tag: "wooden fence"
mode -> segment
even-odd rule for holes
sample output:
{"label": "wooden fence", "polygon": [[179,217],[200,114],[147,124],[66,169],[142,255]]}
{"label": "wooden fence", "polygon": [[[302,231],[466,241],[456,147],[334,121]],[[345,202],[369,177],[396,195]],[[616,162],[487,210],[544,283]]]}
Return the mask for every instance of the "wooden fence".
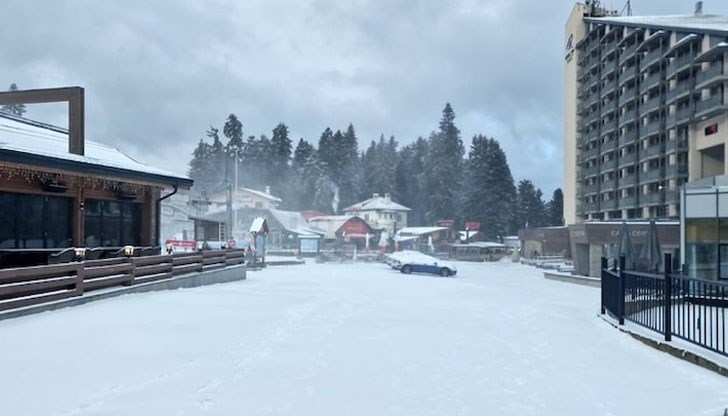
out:
{"label": "wooden fence", "polygon": [[218,250],[199,252],[124,258],[113,258],[70,263],[7,269],[0,269],[0,311],[23,307],[82,295],[86,292],[123,285],[127,286],[165,279],[184,274],[211,270],[243,264],[245,254],[243,250]]}

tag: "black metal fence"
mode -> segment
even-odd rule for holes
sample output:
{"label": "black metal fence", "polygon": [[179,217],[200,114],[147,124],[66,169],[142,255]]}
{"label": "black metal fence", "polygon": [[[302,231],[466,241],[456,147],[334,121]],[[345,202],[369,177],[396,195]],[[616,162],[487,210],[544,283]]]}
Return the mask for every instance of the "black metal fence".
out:
{"label": "black metal fence", "polygon": [[691,278],[673,273],[671,269],[672,259],[670,254],[665,254],[665,271],[661,274],[644,273],[626,270],[624,266],[624,258],[620,258],[619,267],[608,268],[606,258],[602,258],[602,277],[601,310],[602,314],[609,312],[623,325],[625,319],[664,335],[664,340],[669,341],[674,336],[728,357],[726,309],[728,311],[728,283],[717,282]]}

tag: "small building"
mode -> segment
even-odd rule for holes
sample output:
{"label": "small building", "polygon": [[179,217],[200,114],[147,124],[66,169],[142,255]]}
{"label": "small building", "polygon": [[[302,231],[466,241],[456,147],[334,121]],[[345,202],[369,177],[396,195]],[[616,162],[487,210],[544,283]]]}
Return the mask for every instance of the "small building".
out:
{"label": "small building", "polygon": [[[125,245],[156,246],[160,245],[160,203],[181,189],[189,189],[193,183],[189,178],[141,163],[112,146],[85,140],[84,129],[84,90],[79,87],[18,91],[0,93],[0,104],[17,103],[68,102],[69,111],[69,129],[62,128],[0,112],[0,210],[2,217],[0,224],[0,247],[6,255],[2,255],[2,267],[34,263],[42,265],[50,253],[69,247],[100,247],[117,248]],[[37,257],[27,262],[20,258],[31,251],[45,255],[44,259]]]}
{"label": "small building", "polygon": [[508,255],[512,249],[502,243],[480,241],[466,244],[458,243],[448,245],[448,254],[450,259],[468,261],[477,261],[481,262],[488,261],[497,261]]}
{"label": "small building", "polygon": [[680,233],[681,239],[681,263],[686,266],[688,277],[717,281],[728,280],[728,214],[728,176],[722,175],[686,183],[682,191],[682,205]]}
{"label": "small building", "polygon": [[408,223],[408,213],[411,209],[392,201],[390,193],[385,193],[382,198],[378,193],[374,193],[372,198],[366,200],[350,206],[344,209],[345,214],[356,216],[363,219],[373,228],[380,231],[386,231],[389,235],[393,235],[397,229],[407,227]]}
{"label": "small building", "polygon": [[[588,222],[568,226],[569,238],[575,274],[596,277],[600,277],[601,258],[606,257],[610,259],[615,259],[619,256],[617,250],[622,230],[626,228],[634,249],[633,258],[638,259],[643,251],[643,246],[647,243],[650,224],[646,219],[639,221],[618,221]],[[669,252],[673,254],[673,259],[679,259],[680,239],[680,226],[678,221],[656,221],[655,224],[661,253]]]}
{"label": "small building", "polygon": [[355,244],[359,250],[375,249],[374,248],[378,241],[378,233],[365,221],[360,217],[349,215],[342,215],[338,216],[328,216],[314,217],[309,219],[309,223],[324,233],[323,238],[331,243]]}
{"label": "small building", "polygon": [[558,256],[566,258],[571,258],[571,253],[569,239],[569,229],[565,226],[557,226],[553,227],[527,228],[519,230],[519,239],[521,242],[521,256],[528,258],[532,258],[540,256]]}
{"label": "small building", "polygon": [[268,239],[269,250],[295,250],[300,251],[302,247],[301,240],[307,240],[303,243],[303,247],[308,252],[318,252],[318,240],[324,236],[325,232],[310,224],[303,216],[300,212],[269,209],[268,216],[270,231]]}
{"label": "small building", "polygon": [[447,245],[459,241],[459,236],[457,231],[447,227],[406,227],[398,230],[394,237],[397,250],[418,250],[424,252],[447,251]]}

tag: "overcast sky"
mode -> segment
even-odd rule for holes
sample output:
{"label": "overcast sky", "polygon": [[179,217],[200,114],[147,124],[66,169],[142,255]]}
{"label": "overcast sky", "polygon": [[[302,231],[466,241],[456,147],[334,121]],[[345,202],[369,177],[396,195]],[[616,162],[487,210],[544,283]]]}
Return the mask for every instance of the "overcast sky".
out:
{"label": "overcast sky", "polygon": [[[315,144],[326,127],[343,130],[352,122],[358,132],[360,151],[382,134],[406,144],[436,129],[446,101],[452,104],[467,152],[472,136],[481,134],[496,138],[504,148],[515,180],[531,179],[548,200],[562,181],[564,25],[574,2],[566,0],[380,0],[188,0],[62,1],[3,0],[0,18],[0,88],[7,89],[12,82],[25,89],[79,85],[86,89],[86,138],[116,146],[144,162],[185,175],[193,149],[210,125],[221,128],[228,114],[235,113],[244,125],[244,135],[269,135],[279,121],[288,124],[294,144],[301,137]],[[691,14],[694,1],[666,0],[632,0],[633,14]],[[65,105],[28,105],[27,117],[66,126]],[[728,1],[704,1],[704,13],[728,14]],[[620,11],[627,1],[603,2]]]}

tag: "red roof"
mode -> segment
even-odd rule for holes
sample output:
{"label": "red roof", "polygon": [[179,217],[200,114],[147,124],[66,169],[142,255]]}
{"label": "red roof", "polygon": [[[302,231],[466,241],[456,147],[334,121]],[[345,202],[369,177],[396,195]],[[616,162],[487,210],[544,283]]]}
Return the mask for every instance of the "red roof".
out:
{"label": "red roof", "polygon": [[314,217],[320,217],[328,215],[319,211],[311,210],[306,210],[300,212],[303,217],[307,220]]}

